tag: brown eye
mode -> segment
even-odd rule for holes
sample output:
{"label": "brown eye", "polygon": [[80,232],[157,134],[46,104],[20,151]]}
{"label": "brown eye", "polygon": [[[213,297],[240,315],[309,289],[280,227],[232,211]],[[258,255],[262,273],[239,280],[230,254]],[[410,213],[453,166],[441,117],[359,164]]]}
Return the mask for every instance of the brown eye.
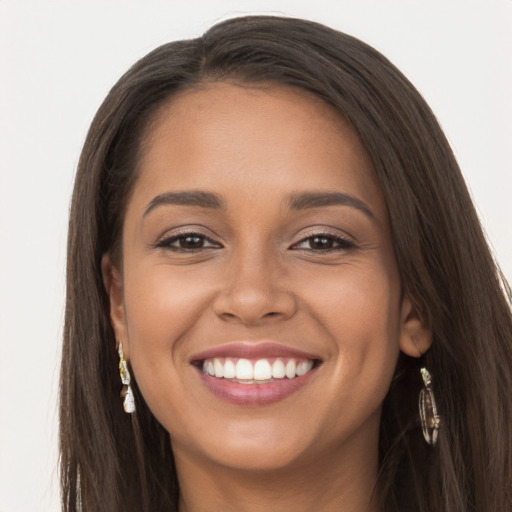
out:
{"label": "brown eye", "polygon": [[332,249],[334,245],[334,241],[331,237],[323,236],[317,236],[309,239],[309,243],[311,248],[314,249]]}
{"label": "brown eye", "polygon": [[168,237],[159,242],[156,246],[159,248],[170,249],[168,250],[187,252],[199,251],[204,249],[221,248],[222,246],[218,243],[199,233],[186,233],[184,234],[180,234]]}
{"label": "brown eye", "polygon": [[318,234],[305,238],[290,248],[293,250],[306,250],[320,252],[343,250],[354,248],[355,244],[350,240],[327,234]]}
{"label": "brown eye", "polygon": [[196,235],[190,235],[184,236],[178,238],[179,247],[186,249],[191,249],[202,248],[204,243],[204,237]]}

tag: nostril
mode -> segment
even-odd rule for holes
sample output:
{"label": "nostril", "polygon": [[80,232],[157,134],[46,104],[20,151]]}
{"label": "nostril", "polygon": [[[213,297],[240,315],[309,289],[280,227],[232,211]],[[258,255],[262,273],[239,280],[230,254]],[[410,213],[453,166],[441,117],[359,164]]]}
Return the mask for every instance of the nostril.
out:
{"label": "nostril", "polygon": [[226,319],[235,319],[236,317],[236,315],[232,313],[226,312],[219,315]]}
{"label": "nostril", "polygon": [[219,319],[229,322],[239,322],[249,325],[254,325],[262,321],[275,321],[292,317],[296,311],[296,305],[294,297],[288,292],[280,292],[264,293],[260,290],[254,287],[239,288],[233,290],[228,288],[220,293],[216,298],[213,304],[213,310]]}

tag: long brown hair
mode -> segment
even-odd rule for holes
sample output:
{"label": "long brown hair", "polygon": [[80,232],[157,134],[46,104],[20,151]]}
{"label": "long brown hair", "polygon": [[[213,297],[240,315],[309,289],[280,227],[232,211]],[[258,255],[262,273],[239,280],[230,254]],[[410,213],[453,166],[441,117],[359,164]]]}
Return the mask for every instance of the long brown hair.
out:
{"label": "long brown hair", "polygon": [[433,331],[433,345],[423,359],[431,372],[441,420],[438,445],[432,448],[423,441],[416,407],[421,384],[416,361],[402,354],[383,408],[380,442],[380,473],[377,491],[385,511],[504,512],[512,509],[512,320],[507,289],[491,256],[466,186],[449,146],[432,112],[408,80],[380,53],[359,40],[316,23],[296,19],[260,16],[231,19],[214,26],[200,38],[162,45],[135,64],[113,87],[92,122],[79,162],[70,215],[67,269],[67,296],[61,380],[60,424],[61,470],[64,511],[176,511],[179,488],[168,434],[152,415],[134,383],[138,411],[130,417],[121,410],[115,337],[109,322],[108,303],[101,276],[101,258],[107,252],[121,262],[120,237],[126,204],[137,177],[142,142],[157,108],[177,91],[209,81],[285,84],[310,91],[338,109],[357,131],[370,157],[387,202],[402,285]]}

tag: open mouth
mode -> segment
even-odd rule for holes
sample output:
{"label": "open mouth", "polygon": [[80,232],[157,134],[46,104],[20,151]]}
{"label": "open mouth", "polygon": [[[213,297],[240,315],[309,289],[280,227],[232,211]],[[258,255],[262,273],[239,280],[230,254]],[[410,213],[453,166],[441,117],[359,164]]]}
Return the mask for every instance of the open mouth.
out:
{"label": "open mouth", "polygon": [[288,380],[295,379],[304,375],[311,371],[319,362],[311,359],[289,358],[280,358],[282,357],[253,359],[229,357],[213,358],[206,359],[197,363],[202,372],[206,375],[220,379],[228,380],[235,383],[248,384],[266,384],[283,380]]}
{"label": "open mouth", "polygon": [[230,343],[212,348],[192,356],[190,362],[197,373],[203,385],[214,395],[223,401],[238,405],[257,406],[275,403],[295,393],[312,381],[323,361],[315,355],[306,353],[289,346],[270,342],[250,343]]}

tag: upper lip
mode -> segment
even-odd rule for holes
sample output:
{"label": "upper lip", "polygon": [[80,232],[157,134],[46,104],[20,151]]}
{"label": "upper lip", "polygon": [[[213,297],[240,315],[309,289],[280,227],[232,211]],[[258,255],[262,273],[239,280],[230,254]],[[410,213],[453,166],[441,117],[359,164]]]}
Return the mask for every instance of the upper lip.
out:
{"label": "upper lip", "polygon": [[193,355],[190,359],[191,362],[198,362],[207,359],[226,357],[253,359],[259,359],[281,357],[301,359],[320,360],[320,356],[302,351],[292,347],[272,342],[252,342],[237,342],[229,343],[215,347]]}

